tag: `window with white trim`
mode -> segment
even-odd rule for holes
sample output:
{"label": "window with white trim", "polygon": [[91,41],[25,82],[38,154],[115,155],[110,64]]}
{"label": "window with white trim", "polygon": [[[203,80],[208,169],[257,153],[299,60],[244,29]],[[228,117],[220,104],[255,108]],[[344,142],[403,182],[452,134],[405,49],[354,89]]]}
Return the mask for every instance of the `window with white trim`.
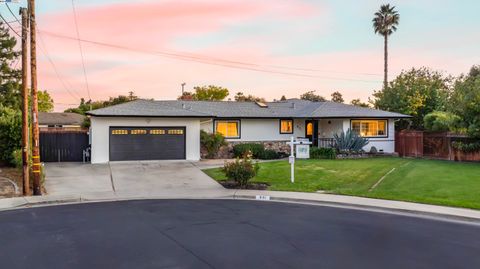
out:
{"label": "window with white trim", "polygon": [[367,120],[360,119],[358,120],[352,120],[351,123],[351,129],[359,134],[360,136],[365,137],[387,137],[388,120]]}

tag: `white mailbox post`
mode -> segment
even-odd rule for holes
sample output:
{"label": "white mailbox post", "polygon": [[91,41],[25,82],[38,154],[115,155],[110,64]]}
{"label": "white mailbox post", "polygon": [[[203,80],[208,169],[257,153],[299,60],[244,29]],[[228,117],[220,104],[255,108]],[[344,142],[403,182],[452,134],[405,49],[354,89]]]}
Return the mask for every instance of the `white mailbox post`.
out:
{"label": "white mailbox post", "polygon": [[294,148],[296,144],[297,146],[297,157],[300,158],[309,158],[309,145],[312,144],[308,139],[301,139],[295,140],[293,136],[292,135],[290,142],[291,154],[289,157],[289,162],[291,166],[291,182],[294,183],[294,173],[295,156],[294,154],[295,150]]}

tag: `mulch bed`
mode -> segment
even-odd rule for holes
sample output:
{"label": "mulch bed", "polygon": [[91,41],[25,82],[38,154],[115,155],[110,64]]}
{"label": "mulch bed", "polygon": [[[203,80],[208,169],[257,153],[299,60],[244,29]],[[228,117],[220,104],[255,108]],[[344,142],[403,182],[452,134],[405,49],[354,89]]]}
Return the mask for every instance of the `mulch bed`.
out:
{"label": "mulch bed", "polygon": [[234,181],[219,181],[219,182],[224,188],[231,189],[240,189],[259,190],[267,190],[269,186],[269,184],[265,183],[257,183],[253,182],[248,184],[246,187],[242,188]]}

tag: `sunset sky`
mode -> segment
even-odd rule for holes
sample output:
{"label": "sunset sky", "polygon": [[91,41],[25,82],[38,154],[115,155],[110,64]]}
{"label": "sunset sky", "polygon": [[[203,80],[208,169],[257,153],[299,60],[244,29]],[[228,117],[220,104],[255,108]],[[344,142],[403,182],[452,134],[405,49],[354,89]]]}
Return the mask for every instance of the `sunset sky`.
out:
{"label": "sunset sky", "polygon": [[[368,1],[348,0],[336,1],[304,0],[286,1],[276,0],[246,1],[206,0],[202,1],[118,0],[75,0],[79,31],[82,42],[89,92],[84,77],[71,0],[37,0],[37,15],[39,35],[39,88],[48,90],[54,99],[56,112],[77,105],[81,97],[99,100],[133,91],[142,98],[173,99],[180,95],[182,82],[186,82],[186,91],[197,85],[218,85],[228,88],[232,96],[239,91],[273,100],[282,96],[295,97],[308,90],[314,90],[327,98],[335,90],[342,92],[347,102],[356,97],[366,101],[373,91],[381,88],[383,69],[383,39],[373,32],[371,20],[374,13],[384,1]],[[480,15],[480,1],[424,1],[405,0],[389,2],[397,7],[400,17],[399,30],[390,37],[390,80],[404,69],[426,66],[455,75],[465,72],[474,64],[480,64]],[[14,19],[2,3],[0,11],[9,21]],[[22,0],[19,4],[9,4],[15,13],[27,2]],[[57,68],[56,73],[46,54]]]}

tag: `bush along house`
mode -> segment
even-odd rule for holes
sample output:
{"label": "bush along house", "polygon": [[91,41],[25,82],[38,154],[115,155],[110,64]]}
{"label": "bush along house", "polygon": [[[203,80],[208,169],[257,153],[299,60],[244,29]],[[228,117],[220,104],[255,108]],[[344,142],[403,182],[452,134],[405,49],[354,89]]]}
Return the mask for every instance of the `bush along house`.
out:
{"label": "bush along house", "polygon": [[136,160],[172,160],[176,159],[197,160],[201,159],[200,148],[200,129],[209,132],[217,132],[223,134],[230,145],[251,142],[257,142],[272,150],[288,152],[289,148],[287,143],[291,136],[308,138],[314,147],[333,147],[334,135],[350,129],[370,140],[363,150],[368,151],[374,146],[379,152],[394,153],[395,146],[394,123],[395,119],[410,117],[402,114],[332,102],[314,102],[296,99],[289,100],[263,103],[255,102],[212,101],[163,101],[139,100],[87,112],[91,119],[91,163],[103,163],[111,161]]}

